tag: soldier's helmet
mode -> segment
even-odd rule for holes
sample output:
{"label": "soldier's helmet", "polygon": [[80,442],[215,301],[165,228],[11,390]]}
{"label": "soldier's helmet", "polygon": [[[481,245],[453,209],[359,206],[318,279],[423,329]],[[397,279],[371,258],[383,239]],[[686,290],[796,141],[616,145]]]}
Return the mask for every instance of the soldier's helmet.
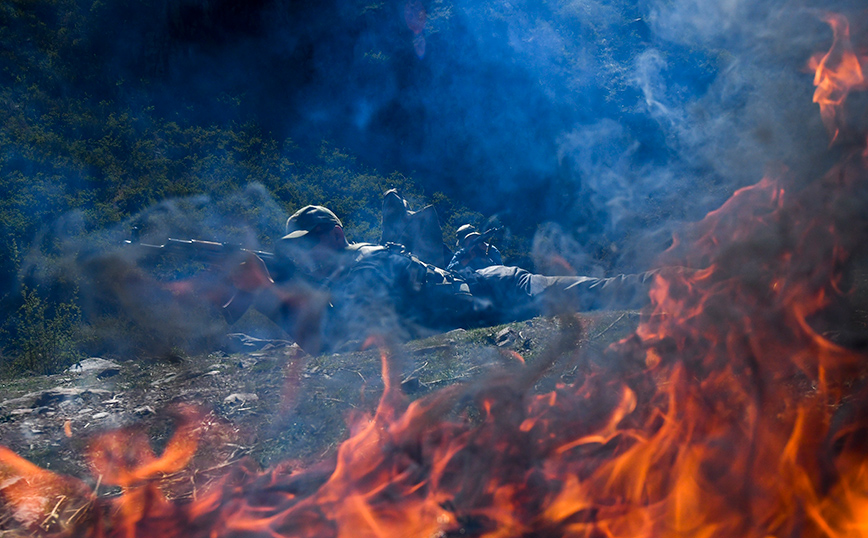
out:
{"label": "soldier's helmet", "polygon": [[281,239],[286,240],[300,239],[312,233],[315,234],[333,229],[335,225],[342,227],[340,219],[330,210],[322,206],[307,205],[288,218],[286,225],[286,235]]}
{"label": "soldier's helmet", "polygon": [[476,228],[470,224],[464,224],[457,229],[456,234],[456,247],[461,249],[464,245],[465,240],[469,234],[477,232]]}
{"label": "soldier's helmet", "polygon": [[475,231],[474,231],[467,234],[464,238],[461,244],[461,248],[467,248],[473,245],[475,240],[481,236],[481,234]]}

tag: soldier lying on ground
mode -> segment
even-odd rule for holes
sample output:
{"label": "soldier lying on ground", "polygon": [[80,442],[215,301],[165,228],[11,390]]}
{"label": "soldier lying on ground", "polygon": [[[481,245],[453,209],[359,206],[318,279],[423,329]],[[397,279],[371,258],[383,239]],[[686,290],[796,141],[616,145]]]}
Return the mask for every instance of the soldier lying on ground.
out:
{"label": "soldier lying on ground", "polygon": [[473,231],[468,232],[457,242],[458,248],[447,267],[447,270],[456,272],[471,271],[494,265],[503,265],[502,257],[498,249],[489,243],[486,235],[491,235],[496,229],[491,230],[482,235],[469,225],[463,225],[458,231],[469,228]]}
{"label": "soldier lying on ground", "polygon": [[306,206],[290,217],[276,253],[296,266],[296,276],[288,282],[274,282],[261,260],[252,256],[234,272],[232,282],[239,292],[232,301],[250,304],[281,326],[309,353],[314,354],[360,344],[371,334],[402,341],[454,328],[468,328],[524,319],[558,311],[582,311],[607,307],[638,308],[647,301],[647,287],[654,272],[603,279],[599,278],[537,275],[517,267],[496,265],[469,272],[464,277],[421,261],[399,245],[385,246],[347,242],[339,217],[322,206]]}

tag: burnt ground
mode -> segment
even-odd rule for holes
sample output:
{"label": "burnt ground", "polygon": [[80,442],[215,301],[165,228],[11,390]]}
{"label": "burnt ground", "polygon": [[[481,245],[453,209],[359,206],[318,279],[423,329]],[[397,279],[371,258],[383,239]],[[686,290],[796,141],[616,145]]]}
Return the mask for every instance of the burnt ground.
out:
{"label": "burnt ground", "polygon": [[[314,463],[330,456],[347,436],[347,420],[353,413],[373,411],[383,390],[380,349],[311,357],[290,342],[259,340],[234,334],[241,352],[220,352],[184,358],[176,362],[91,358],[66,373],[3,382],[0,386],[0,443],[41,467],[84,480],[101,495],[115,494],[90,468],[86,455],[90,444],[101,433],[127,427],[145,436],[156,454],[160,454],[175,429],[179,417],[190,415],[190,406],[198,410],[203,432],[196,459],[187,467],[196,476],[183,478],[194,484],[207,481],[209,474],[219,475],[220,469],[243,458],[265,468],[286,460]],[[560,381],[571,382],[577,358],[594,360],[606,346],[632,333],[638,322],[638,313],[617,311],[578,316],[578,328],[569,329],[573,337],[564,345],[564,319],[546,318],[469,331],[458,330],[405,344],[388,350],[400,372],[401,388],[412,399],[451,384],[472,381],[488,373],[511,369],[517,376],[530,370],[521,361],[531,365],[558,344],[557,355],[566,358],[552,367],[536,386],[541,391]]]}

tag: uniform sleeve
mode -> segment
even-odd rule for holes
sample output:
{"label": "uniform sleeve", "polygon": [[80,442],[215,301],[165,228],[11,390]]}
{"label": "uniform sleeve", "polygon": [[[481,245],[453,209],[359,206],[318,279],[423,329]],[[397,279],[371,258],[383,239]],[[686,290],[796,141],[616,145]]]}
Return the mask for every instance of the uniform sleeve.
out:
{"label": "uniform sleeve", "polygon": [[569,283],[560,290],[556,287],[550,291],[562,292],[564,297],[572,301],[577,310],[584,311],[607,309],[633,310],[640,309],[649,303],[649,293],[653,278],[657,271],[649,271],[644,273],[632,274],[623,274],[607,278],[577,277],[575,282]]}
{"label": "uniform sleeve", "polygon": [[370,336],[378,336],[391,340],[405,340],[409,338],[408,332],[404,326],[397,295],[402,285],[389,271],[374,267],[362,267],[354,270],[332,286],[332,306],[325,324],[324,337],[324,347],[331,350],[352,347],[359,348]]}

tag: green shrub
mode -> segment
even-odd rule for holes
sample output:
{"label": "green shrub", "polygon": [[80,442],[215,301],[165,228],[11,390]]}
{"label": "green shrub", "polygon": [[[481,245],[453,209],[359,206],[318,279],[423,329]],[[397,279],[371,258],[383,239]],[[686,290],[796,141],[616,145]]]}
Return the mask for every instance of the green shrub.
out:
{"label": "green shrub", "polygon": [[81,339],[81,311],[74,301],[53,304],[43,299],[36,290],[25,286],[22,290],[22,302],[16,313],[8,321],[4,331],[10,335],[4,354],[5,358],[0,364],[0,376],[7,377],[26,373],[45,374],[56,373],[80,360],[79,346]]}

